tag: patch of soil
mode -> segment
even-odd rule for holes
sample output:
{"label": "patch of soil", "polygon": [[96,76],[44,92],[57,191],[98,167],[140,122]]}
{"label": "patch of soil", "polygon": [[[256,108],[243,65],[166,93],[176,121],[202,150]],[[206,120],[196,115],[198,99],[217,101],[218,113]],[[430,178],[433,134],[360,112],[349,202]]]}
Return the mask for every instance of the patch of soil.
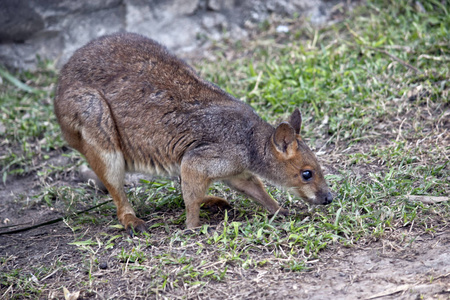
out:
{"label": "patch of soil", "polygon": [[[317,260],[309,261],[308,271],[294,272],[266,267],[251,268],[229,265],[225,278],[220,281],[210,281],[207,285],[168,287],[166,291],[155,293],[149,287],[157,275],[147,272],[134,272],[117,259],[120,250],[129,246],[125,232],[102,224],[83,226],[83,239],[95,239],[103,235],[114,236],[121,234],[113,251],[95,254],[98,262],[90,262],[89,253],[80,251],[77,246],[71,245],[76,239],[72,230],[61,221],[14,234],[3,234],[7,231],[27,227],[61,217],[63,213],[44,204],[31,201],[42,187],[36,175],[10,178],[0,190],[0,272],[4,274],[17,270],[25,276],[36,273],[38,286],[43,287],[40,298],[63,299],[62,286],[72,291],[80,290],[79,281],[90,282],[86,278],[93,276],[93,286],[82,289],[80,299],[109,299],[113,298],[138,299],[154,298],[183,299],[392,299],[450,299],[450,230],[433,233],[404,232],[400,229],[385,235],[380,241],[371,241],[366,245],[361,242],[353,247],[333,246],[321,251]],[[184,228],[182,224],[152,233],[152,246],[144,250],[150,259],[162,253],[178,252],[182,253],[185,249],[168,248],[164,243],[168,235],[176,234]],[[52,184],[75,186],[79,184],[76,172],[70,172]],[[0,280],[0,298],[14,297],[14,287],[2,285]],[[220,227],[223,216],[213,216],[207,221]],[[183,212],[178,211],[172,216],[155,212],[157,218],[175,218]],[[128,176],[128,183],[135,184],[142,176]],[[38,277],[41,268],[51,268],[51,272]],[[192,240],[202,242],[203,237],[197,236]],[[217,258],[218,268],[224,268],[221,261]],[[160,219],[153,221],[149,215],[149,226]],[[115,219],[113,210],[108,218]],[[53,160],[52,164],[67,163]],[[195,251],[190,250],[190,255],[195,257]],[[215,253],[213,244],[210,252]],[[98,268],[102,264],[107,268]]]}
{"label": "patch of soil", "polygon": [[[101,257],[99,262],[107,265],[106,269],[94,268],[91,275],[99,280],[93,292],[82,294],[82,299],[136,298],[140,299],[149,298],[226,299],[413,299],[450,299],[450,234],[449,230],[432,235],[426,234],[416,236],[410,232],[408,237],[412,242],[401,245],[387,239],[372,243],[366,247],[335,247],[321,252],[319,259],[310,262],[310,269],[305,272],[288,272],[281,270],[258,268],[244,269],[240,267],[229,266],[229,274],[223,281],[211,282],[207,286],[195,288],[176,287],[163,294],[149,296],[145,285],[153,279],[144,277],[141,271],[138,279],[135,272],[124,269],[124,265],[111,256]],[[86,261],[88,253],[80,255],[80,251],[69,243],[73,242],[73,233],[69,228],[59,223],[12,235],[0,235],[0,256],[5,260],[0,267],[0,272],[9,272],[13,269],[19,269],[25,274],[36,271],[39,267],[52,265],[57,260],[67,271],[62,272],[58,269],[38,281],[42,284],[46,284],[49,288],[43,296],[51,298],[62,298],[61,286],[73,286],[79,278],[86,277]],[[106,229],[99,226],[90,226],[85,229],[89,236],[93,236]],[[10,288],[0,285],[0,294],[8,298]],[[113,234],[114,229],[107,229]],[[117,248],[121,247],[120,241]]]}
{"label": "patch of soil", "polygon": [[[107,268],[101,269],[96,264],[90,275],[97,279],[93,292],[81,292],[81,299],[137,298],[236,299],[435,299],[450,299],[450,230],[430,234],[395,231],[381,240],[348,248],[340,246],[334,246],[321,252],[318,260],[309,261],[309,270],[301,272],[287,272],[281,269],[251,268],[247,269],[230,265],[223,281],[211,281],[206,286],[190,287],[171,287],[165,293],[155,294],[144,287],[154,279],[154,275],[142,276],[146,272],[137,274],[128,270],[117,258],[118,251],[124,246],[126,236],[123,231],[102,225],[87,225],[84,232],[85,238],[99,236],[105,232],[111,236],[123,233],[122,241],[118,241],[115,251],[97,256]],[[88,253],[81,252],[76,246],[68,244],[74,242],[74,235],[71,229],[60,222],[13,234],[1,234],[11,229],[5,225],[5,215],[10,219],[8,224],[21,225],[13,228],[21,228],[59,217],[63,214],[45,205],[24,205],[29,197],[36,193],[37,179],[31,176],[12,178],[0,192],[1,209],[0,214],[3,223],[0,227],[0,272],[8,273],[14,270],[20,270],[25,274],[31,274],[46,266],[51,266],[56,270],[39,279],[39,284],[48,286],[40,297],[57,299],[63,297],[61,286],[74,289],[80,278],[86,278]],[[170,228],[169,232],[164,231],[152,233],[154,239],[162,241],[169,235],[181,229],[182,225]],[[0,284],[0,296],[8,298],[14,292],[11,287]],[[152,247],[147,255],[151,257],[166,249]],[[76,177],[70,176],[65,184],[77,185]],[[140,178],[135,176],[128,179],[134,182]],[[395,235],[404,235],[404,242],[398,243],[402,239]],[[56,261],[62,267],[54,267]]]}
{"label": "patch of soil", "polygon": [[[155,276],[149,272],[134,272],[128,269],[125,263],[118,261],[117,256],[121,248],[129,246],[125,232],[105,225],[83,225],[83,239],[94,239],[105,233],[111,236],[124,235],[118,238],[113,252],[95,254],[99,261],[89,266],[89,252],[82,252],[72,244],[75,239],[71,228],[60,222],[13,234],[4,234],[8,231],[31,226],[61,217],[64,213],[41,202],[34,202],[33,198],[43,187],[36,174],[11,178],[0,189],[0,274],[6,274],[18,269],[31,284],[34,278],[25,277],[43,268],[52,268],[51,272],[36,279],[42,290],[41,298],[63,299],[62,286],[72,291],[77,288],[80,281],[88,282],[91,275],[95,282],[82,290],[80,299],[143,299],[147,298],[190,299],[420,299],[450,299],[450,230],[433,233],[402,232],[398,230],[378,241],[372,241],[365,245],[361,242],[353,247],[333,246],[321,251],[317,260],[309,261],[308,271],[294,272],[271,268],[246,268],[230,265],[223,281],[210,281],[207,285],[168,287],[166,291],[154,293],[150,286]],[[185,250],[164,247],[163,242],[168,235],[176,234],[184,225],[178,225],[152,234],[153,244],[144,251],[152,259],[160,253]],[[336,163],[339,159],[328,155],[323,158],[329,174],[339,174]],[[74,171],[52,183],[75,186],[79,183]],[[378,170],[379,166],[374,163],[355,168],[355,173],[362,176]],[[15,294],[14,287],[4,285],[0,280],[0,299],[7,299]],[[57,166],[68,165],[64,158],[55,152],[51,164]],[[167,216],[161,212],[157,219],[147,219],[149,226]],[[351,152],[368,151],[371,145],[367,144],[361,149],[340,150]],[[209,220],[210,224],[220,223],[223,217],[218,220]],[[192,242],[202,241],[202,237],[193,237]],[[340,169],[348,168],[343,162]],[[404,235],[403,239],[392,235]],[[101,264],[107,268],[98,268]]]}
{"label": "patch of soil", "polygon": [[415,241],[408,246],[400,246],[388,241],[381,241],[366,248],[340,248],[324,251],[320,256],[320,260],[316,263],[312,272],[308,273],[300,273],[287,280],[282,280],[282,284],[277,280],[271,280],[272,284],[262,289],[261,296],[268,295],[266,291],[278,299],[329,299],[333,298],[342,299],[423,299],[448,299],[450,295],[450,232],[446,231],[435,235],[411,236]]}
{"label": "patch of soil", "polygon": [[48,206],[42,205],[38,205],[33,201],[32,197],[37,194],[39,189],[42,189],[38,185],[37,179],[35,175],[28,175],[24,177],[20,177],[20,176],[9,178],[5,185],[0,187],[0,199],[1,203],[0,214],[0,232],[15,229],[20,227],[22,228],[34,225],[34,224],[60,216],[58,212]]}

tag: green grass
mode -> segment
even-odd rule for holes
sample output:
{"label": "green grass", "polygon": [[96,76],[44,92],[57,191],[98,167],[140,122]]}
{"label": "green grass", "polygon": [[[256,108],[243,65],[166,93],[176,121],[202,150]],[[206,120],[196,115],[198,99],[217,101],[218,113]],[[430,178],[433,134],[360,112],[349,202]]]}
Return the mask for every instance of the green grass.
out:
{"label": "green grass", "polygon": [[0,127],[5,129],[0,131],[0,138],[2,142],[0,154],[0,172],[4,183],[9,175],[23,175],[41,169],[36,164],[41,161],[49,159],[48,152],[62,146],[64,143],[59,133],[59,127],[56,122],[56,118],[53,112],[52,100],[56,78],[56,70],[50,65],[43,65],[35,72],[23,72],[16,78],[2,68],[0,73],[3,83],[0,87]]}
{"label": "green grass", "polygon": [[[68,218],[65,223],[71,227],[74,235],[73,247],[82,254],[87,276],[83,284],[91,288],[103,285],[91,275],[103,257],[112,257],[123,272],[136,272],[149,277],[148,293],[163,293],[185,285],[204,285],[211,281],[222,282],[233,269],[281,269],[287,272],[309,270],[311,261],[320,256],[321,251],[330,247],[350,247],[383,239],[396,239],[406,245],[414,241],[414,236],[407,233],[431,233],[445,229],[450,219],[450,201],[431,204],[411,200],[410,195],[448,196],[450,172],[449,107],[450,18],[448,8],[439,1],[421,1],[425,11],[418,10],[413,1],[370,1],[352,11],[344,20],[318,29],[294,20],[284,20],[290,29],[289,34],[277,34],[274,29],[277,24],[266,23],[259,39],[229,45],[216,44],[217,61],[204,63],[196,67],[203,76],[254,107],[261,116],[273,124],[283,120],[298,106],[304,115],[302,134],[319,153],[319,157],[332,173],[326,176],[337,198],[330,206],[308,208],[288,193],[269,186],[269,192],[293,213],[286,218],[269,217],[265,211],[251,201],[218,184],[211,187],[211,193],[233,200],[234,210],[216,215],[202,211],[203,226],[199,233],[190,234],[183,231],[185,218],[184,207],[178,183],[169,180],[145,181],[128,189],[128,195],[138,214],[149,221],[150,235],[133,238],[122,237],[112,204],[104,206],[89,215]],[[69,170],[45,163],[56,149],[60,154],[65,144],[60,135],[51,104],[57,71],[45,65],[36,72],[17,74],[16,78],[39,91],[30,91],[4,78],[0,90],[1,138],[0,167],[4,182],[14,175],[37,174],[45,186]],[[110,197],[96,194],[84,186],[66,187],[48,185],[36,197],[39,201],[69,213],[79,208],[100,203]],[[0,276],[2,287],[11,284],[28,293],[39,296],[40,292],[26,276],[15,270]],[[227,61],[220,57],[226,52],[248,51],[238,59]],[[99,235],[91,236],[84,229],[92,225],[107,230]],[[79,165],[81,157],[70,153],[70,167]]]}
{"label": "green grass", "polygon": [[[376,124],[390,119],[393,113],[402,113],[421,106],[427,100],[440,107],[448,104],[448,82],[449,64],[444,62],[449,60],[449,16],[438,4],[425,13],[416,13],[412,4],[402,1],[394,1],[384,7],[379,3],[369,3],[370,8],[362,7],[356,9],[354,17],[329,27],[317,30],[310,28],[299,28],[290,35],[280,49],[270,49],[270,43],[265,40],[253,50],[251,60],[247,57],[231,63],[207,66],[205,73],[207,77],[237,96],[242,98],[264,114],[267,119],[272,120],[296,107],[300,107],[305,116],[312,118],[314,127],[327,115],[329,119],[328,125],[318,132],[310,127],[305,128],[305,133],[313,136],[334,135],[335,139],[366,139],[372,136],[371,130]],[[386,110],[403,102],[406,93],[416,86],[421,86],[426,97],[417,97],[413,103],[399,112]],[[423,73],[414,72],[384,53],[384,51],[420,69]],[[298,41],[297,36],[306,37]],[[411,27],[411,19],[415,21]],[[271,42],[275,43],[275,36]]]}

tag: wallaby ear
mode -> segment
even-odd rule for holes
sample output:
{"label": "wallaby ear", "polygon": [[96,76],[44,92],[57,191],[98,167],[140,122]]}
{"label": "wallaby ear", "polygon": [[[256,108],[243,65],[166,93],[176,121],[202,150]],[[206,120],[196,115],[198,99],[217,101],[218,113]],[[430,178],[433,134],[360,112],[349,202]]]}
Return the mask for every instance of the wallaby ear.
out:
{"label": "wallaby ear", "polygon": [[296,134],[300,134],[301,127],[302,121],[302,117],[300,112],[298,108],[296,108],[292,114],[289,121],[290,125],[292,126],[295,131]]}
{"label": "wallaby ear", "polygon": [[273,141],[278,151],[287,154],[289,157],[289,150],[292,148],[290,147],[295,140],[295,131],[293,127],[288,123],[287,122],[283,122],[277,127],[273,136]]}

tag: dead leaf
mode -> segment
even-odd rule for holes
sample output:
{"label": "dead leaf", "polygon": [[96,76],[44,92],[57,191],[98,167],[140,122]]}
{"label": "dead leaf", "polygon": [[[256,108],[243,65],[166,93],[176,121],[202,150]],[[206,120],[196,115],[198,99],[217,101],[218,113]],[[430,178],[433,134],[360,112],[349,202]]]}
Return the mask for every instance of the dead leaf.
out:
{"label": "dead leaf", "polygon": [[80,292],[81,291],[78,291],[70,293],[66,287],[63,287],[64,296],[65,300],[77,300],[79,298]]}

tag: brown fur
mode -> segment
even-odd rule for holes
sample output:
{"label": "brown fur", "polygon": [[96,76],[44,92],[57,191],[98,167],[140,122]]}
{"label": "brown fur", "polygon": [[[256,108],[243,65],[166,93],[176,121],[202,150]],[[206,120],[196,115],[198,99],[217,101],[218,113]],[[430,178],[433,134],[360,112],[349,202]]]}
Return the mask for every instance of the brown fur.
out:
{"label": "brown fur", "polygon": [[[93,41],[77,51],[61,71],[55,101],[55,111],[64,136],[69,145],[81,152],[113,197],[119,220],[128,229],[145,230],[144,222],[136,216],[127,199],[123,186],[124,174],[128,171],[146,172],[181,176],[183,196],[187,212],[187,229],[199,226],[199,211],[201,204],[212,206],[227,206],[228,202],[221,198],[205,195],[211,182],[220,180],[247,195],[268,209],[270,213],[287,213],[266,192],[257,175],[277,184],[291,188],[302,198],[316,204],[328,204],[332,199],[317,159],[300,137],[301,117],[299,110],[294,111],[289,121],[282,123],[276,128],[263,121],[248,105],[234,98],[214,85],[200,78],[191,67],[171,54],[158,43],[137,34],[123,33],[103,37]],[[301,177],[304,170],[312,170],[313,176],[308,182]]]}

